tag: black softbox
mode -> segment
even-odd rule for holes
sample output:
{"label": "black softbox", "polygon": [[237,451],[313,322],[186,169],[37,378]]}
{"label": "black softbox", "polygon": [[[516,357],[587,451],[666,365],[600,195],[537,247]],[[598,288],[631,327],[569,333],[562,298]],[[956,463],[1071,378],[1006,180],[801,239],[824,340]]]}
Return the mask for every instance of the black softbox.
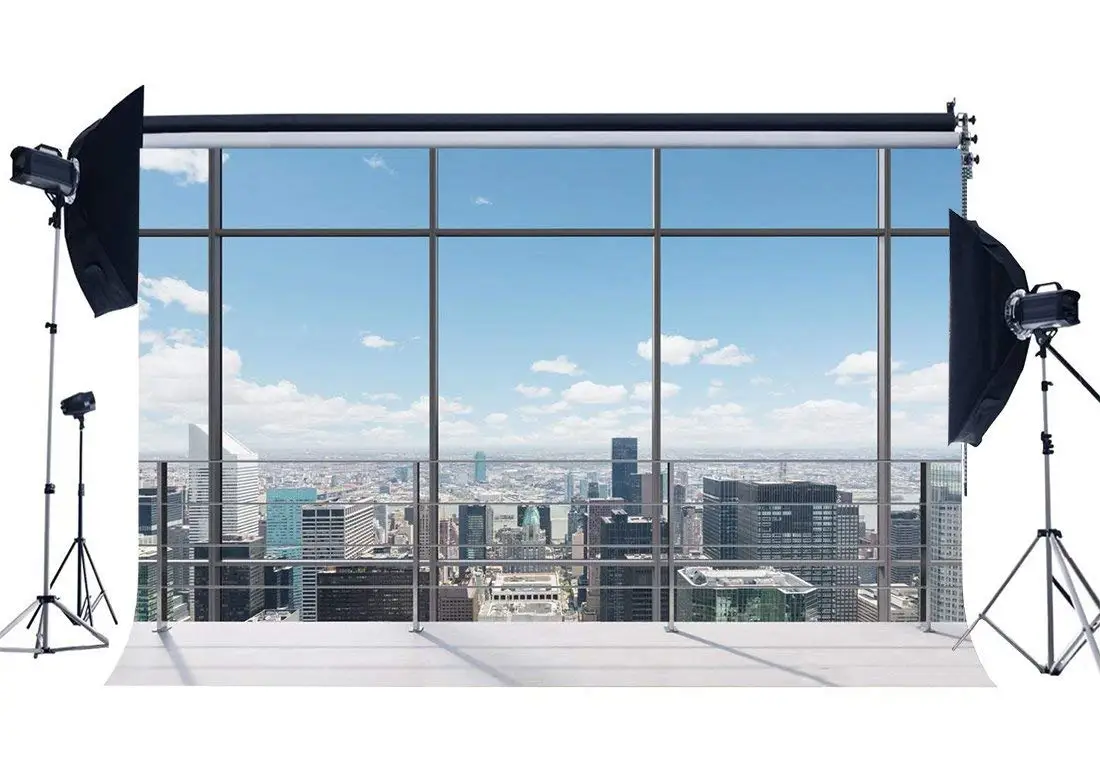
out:
{"label": "black softbox", "polygon": [[1005,308],[1011,293],[1028,288],[1025,272],[1006,248],[972,221],[967,220],[952,211],[949,220],[950,248],[949,395],[948,427],[950,443],[980,444],[985,433],[1004,408],[1023,370],[1029,352],[1030,340],[1019,340],[1006,321]]}
{"label": "black softbox", "polygon": [[69,147],[68,158],[77,162],[79,167],[79,182],[74,202],[65,207],[64,223],[65,239],[76,278],[96,317],[135,305],[138,299],[138,281],[140,153],[143,141],[144,91],[142,86],[122,100],[105,116],[84,130]]}

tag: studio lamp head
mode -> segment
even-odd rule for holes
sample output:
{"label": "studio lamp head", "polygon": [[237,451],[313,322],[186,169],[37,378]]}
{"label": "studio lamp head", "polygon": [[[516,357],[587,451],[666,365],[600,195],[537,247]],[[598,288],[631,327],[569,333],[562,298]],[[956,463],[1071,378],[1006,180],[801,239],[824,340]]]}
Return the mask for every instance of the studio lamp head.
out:
{"label": "studio lamp head", "polygon": [[95,411],[96,405],[95,398],[93,392],[89,391],[75,394],[61,401],[61,408],[63,415],[71,417],[81,419],[87,414]]}
{"label": "studio lamp head", "polygon": [[[1005,321],[1009,327],[1019,340],[1026,341],[1035,333],[1079,325],[1078,304],[1081,295],[1076,291],[1064,289],[1058,282],[1036,285],[1029,292],[1021,289],[1012,293],[1005,305]],[[1039,289],[1053,285],[1053,290],[1042,291]]]}
{"label": "studio lamp head", "polygon": [[42,144],[32,148],[19,146],[10,153],[12,161],[12,182],[42,190],[55,202],[71,203],[75,200],[79,179],[79,166],[76,160],[67,160],[59,149]]}
{"label": "studio lamp head", "polygon": [[50,221],[57,229],[61,230],[61,211],[63,206],[65,239],[76,278],[96,317],[137,304],[140,155],[143,141],[144,89],[138,88],[76,137],[65,156],[60,150],[42,144],[35,148],[17,147],[11,153],[13,182],[45,191],[59,211]]}
{"label": "studio lamp head", "polygon": [[1006,247],[974,223],[950,211],[950,323],[948,428],[950,442],[978,446],[986,432],[1005,407],[1025,366],[1032,336],[1048,340],[1053,330],[1079,324],[1078,305],[1080,293],[1062,288],[1059,283],[1045,283],[1029,288],[1025,272]]}

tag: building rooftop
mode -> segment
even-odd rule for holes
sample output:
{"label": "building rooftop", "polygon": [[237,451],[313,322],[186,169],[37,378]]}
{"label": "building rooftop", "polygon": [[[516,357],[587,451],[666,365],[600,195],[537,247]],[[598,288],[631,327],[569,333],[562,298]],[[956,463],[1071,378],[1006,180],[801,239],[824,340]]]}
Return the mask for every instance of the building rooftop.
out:
{"label": "building rooftop", "polygon": [[698,588],[774,588],[786,593],[807,593],[814,590],[814,586],[793,574],[772,568],[730,568],[689,567],[680,569],[679,574],[690,586]]}

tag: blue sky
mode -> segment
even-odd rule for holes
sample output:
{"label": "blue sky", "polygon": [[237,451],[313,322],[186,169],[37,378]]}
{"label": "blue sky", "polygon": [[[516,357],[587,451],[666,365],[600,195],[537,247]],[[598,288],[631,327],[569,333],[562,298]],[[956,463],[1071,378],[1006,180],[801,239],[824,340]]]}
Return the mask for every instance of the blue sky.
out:
{"label": "blue sky", "polygon": [[[665,451],[852,447],[874,444],[876,249],[872,238],[670,238],[663,240],[664,438]],[[649,436],[652,245],[648,239],[455,238],[440,240],[440,382],[444,449],[599,449],[614,435]],[[427,241],[421,238],[232,238],[224,241],[226,428],[258,450],[418,450],[426,447],[427,343]],[[872,227],[876,221],[876,162],[873,150],[670,150],[662,152],[663,225],[670,227]],[[445,228],[642,227],[652,223],[651,154],[633,150],[454,150],[439,152],[439,222]],[[427,227],[428,218],[427,151],[324,150],[230,151],[224,167],[224,224],[228,227]],[[142,448],[146,451],[178,451],[185,440],[185,423],[205,419],[206,242],[202,239],[144,239],[142,245]],[[946,391],[948,274],[946,239],[897,239],[894,244],[895,446],[942,448]],[[198,227],[206,224],[206,155],[188,151],[144,151],[142,179],[142,227]],[[958,156],[954,150],[894,151],[894,225],[946,227],[947,209],[958,207]]]}

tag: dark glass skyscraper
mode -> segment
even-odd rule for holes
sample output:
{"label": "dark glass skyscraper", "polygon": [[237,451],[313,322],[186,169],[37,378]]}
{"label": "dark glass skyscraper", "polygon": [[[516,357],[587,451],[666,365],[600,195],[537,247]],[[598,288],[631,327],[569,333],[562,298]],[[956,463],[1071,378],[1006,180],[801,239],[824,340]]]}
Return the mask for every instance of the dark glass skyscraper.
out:
{"label": "dark glass skyscraper", "polygon": [[493,509],[486,504],[461,504],[459,508],[459,558],[465,560],[487,560],[487,547],[492,543]]}
{"label": "dark glass skyscraper", "polygon": [[635,476],[637,472],[638,442],[637,438],[613,438],[611,444],[612,472],[612,487],[611,498],[622,498],[626,504],[637,504],[640,500],[640,494]]}

